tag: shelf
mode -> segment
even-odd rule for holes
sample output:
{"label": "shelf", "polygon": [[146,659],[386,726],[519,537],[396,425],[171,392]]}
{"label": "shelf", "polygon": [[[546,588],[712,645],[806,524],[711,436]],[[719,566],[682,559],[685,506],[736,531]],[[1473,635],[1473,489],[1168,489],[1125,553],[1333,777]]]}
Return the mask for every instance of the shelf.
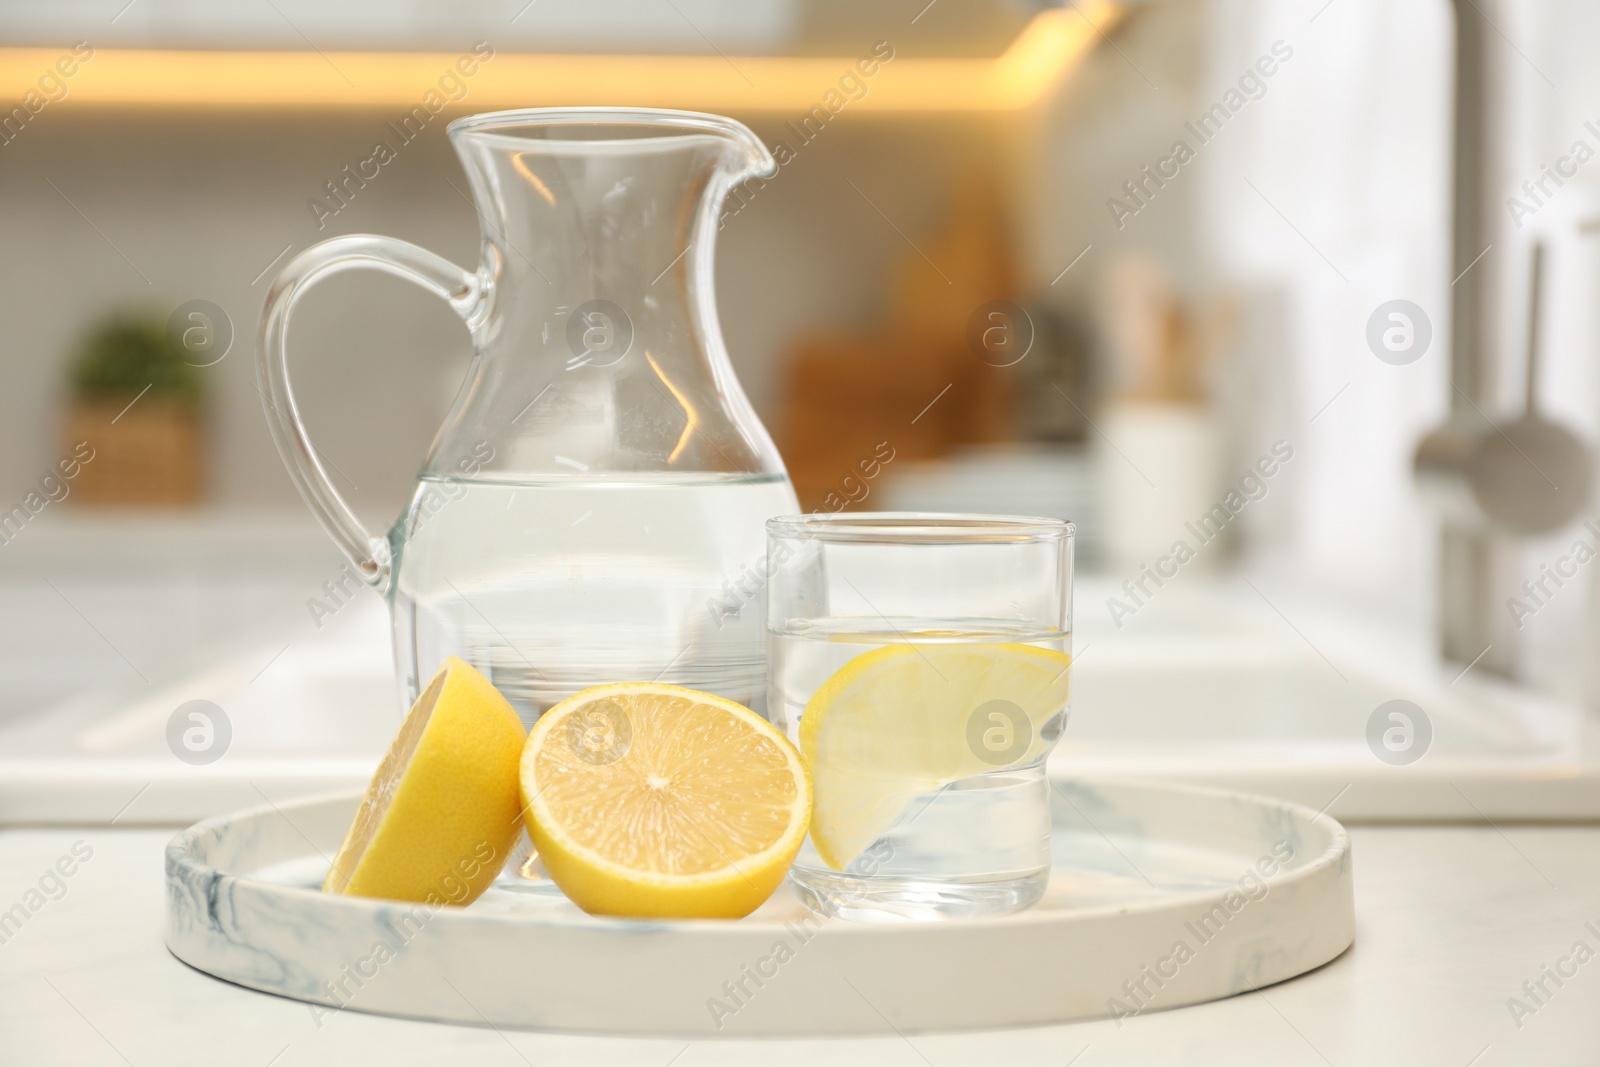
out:
{"label": "shelf", "polygon": [[[38,113],[62,107],[361,110],[431,108],[450,111],[577,105],[653,106],[738,113],[805,113],[846,98],[839,90],[839,80],[855,72],[856,56],[827,57],[495,54],[469,78],[456,74],[457,53],[206,51],[98,49],[65,83],[67,95],[35,109]],[[1002,55],[992,58],[895,58],[864,79],[865,95],[833,108],[834,112],[939,113],[1013,111],[1037,102],[1076,66],[1120,16],[1114,0],[1084,0],[1073,8],[1041,11]],[[39,82],[68,51],[63,48],[0,48],[0,99],[21,110],[29,93],[42,102]]]}

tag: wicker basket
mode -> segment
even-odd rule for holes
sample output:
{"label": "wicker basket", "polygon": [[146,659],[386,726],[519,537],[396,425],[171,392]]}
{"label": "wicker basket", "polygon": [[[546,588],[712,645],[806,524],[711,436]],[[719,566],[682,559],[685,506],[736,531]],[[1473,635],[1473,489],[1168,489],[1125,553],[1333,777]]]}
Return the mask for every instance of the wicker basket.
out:
{"label": "wicker basket", "polygon": [[79,400],[68,411],[65,446],[69,453],[78,442],[87,441],[94,449],[94,460],[84,465],[74,484],[71,499],[85,504],[136,506],[191,506],[202,502],[206,463],[202,448],[202,419],[193,405],[176,404],[147,397],[129,407],[127,400]]}

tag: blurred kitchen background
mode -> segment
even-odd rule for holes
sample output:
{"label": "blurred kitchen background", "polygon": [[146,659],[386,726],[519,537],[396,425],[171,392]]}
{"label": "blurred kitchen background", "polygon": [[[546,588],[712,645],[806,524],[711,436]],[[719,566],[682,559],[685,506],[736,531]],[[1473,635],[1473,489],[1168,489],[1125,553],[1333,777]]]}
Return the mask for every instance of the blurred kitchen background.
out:
{"label": "blurred kitchen background", "polygon": [[[1498,116],[1485,201],[1512,198],[1479,260],[1451,252],[1455,11],[1447,0],[1087,0],[1064,7],[1011,0],[756,0],[735,6],[703,0],[474,0],[450,5],[168,0],[0,2],[0,361],[0,512],[14,510],[0,547],[0,719],[51,768],[43,710],[77,724],[74,745],[109,756],[171,711],[170,691],[229,651],[245,688],[286,670],[316,674],[310,650],[342,626],[369,651],[386,640],[376,597],[342,580],[340,558],[297,498],[270,440],[255,379],[257,317],[271,280],[293,254],[335,234],[388,233],[473,265],[479,226],[444,131],[448,119],[488,109],[591,103],[674,107],[733,114],[779,151],[780,173],[729,201],[718,243],[718,309],[738,376],[781,450],[807,509],[920,509],[1055,514],[1080,523],[1079,681],[1066,753],[1143,765],[1198,752],[1289,781],[1320,751],[1382,771],[1363,738],[1368,712],[1393,696],[1428,709],[1439,760],[1555,766],[1579,759],[1596,568],[1554,585],[1479,665],[1440,658],[1439,516],[1417,492],[1412,453],[1450,411],[1451,295],[1469,277],[1494,310],[1493,414],[1521,410],[1531,245],[1546,246],[1538,409],[1591,442],[1598,440],[1600,164],[1525,192],[1581,142],[1600,148],[1600,71],[1589,56],[1600,9],[1568,0],[1483,5]],[[316,289],[297,314],[290,352],[301,411],[347,498],[370,527],[391,523],[467,366],[468,336],[446,306],[393,278],[347,273]],[[1420,356],[1391,363],[1369,344],[1369,319],[1395,299],[1416,305]],[[1556,530],[1510,543],[1513,570],[1534,580],[1587,533],[1588,510]],[[1185,531],[1234,490],[1241,501],[1213,543]],[[376,726],[329,748],[359,766],[387,736]],[[105,728],[92,709],[149,699],[145,715]],[[167,346],[174,320],[207,336],[186,361]],[[443,109],[399,138],[396,126],[433,92]],[[1393,809],[1448,818],[1453,800],[1412,800]],[[63,464],[85,439],[95,453],[70,479]],[[1195,558],[1157,565],[1182,538]],[[473,76],[451,73],[460,56],[479,56]],[[378,140],[396,146],[393,160],[371,164]]]}

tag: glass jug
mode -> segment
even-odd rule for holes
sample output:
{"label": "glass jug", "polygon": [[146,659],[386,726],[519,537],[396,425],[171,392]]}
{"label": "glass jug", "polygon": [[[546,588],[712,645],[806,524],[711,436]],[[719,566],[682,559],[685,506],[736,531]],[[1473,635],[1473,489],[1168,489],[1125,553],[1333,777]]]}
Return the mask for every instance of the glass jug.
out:
{"label": "glass jug", "polygon": [[[368,234],[331,239],[304,251],[286,266],[265,302],[258,373],[269,423],[291,477],[321,524],[391,607],[396,666],[406,707],[447,654],[456,654],[485,673],[529,723],[552,704],[589,685],[627,680],[672,682],[720,694],[764,713],[765,519],[799,509],[782,462],[734,376],[719,329],[713,290],[713,249],[721,202],[734,184],[777,171],[773,158],[753,132],[728,118],[687,112],[585,108],[492,113],[454,121],[448,132],[466,170],[482,225],[482,263],[471,272],[408,242]],[[286,329],[295,303],[313,282],[355,266],[374,268],[409,280],[447,300],[470,329],[475,358],[422,468],[409,504],[384,539],[368,534],[340,497],[297,414],[286,366]]]}

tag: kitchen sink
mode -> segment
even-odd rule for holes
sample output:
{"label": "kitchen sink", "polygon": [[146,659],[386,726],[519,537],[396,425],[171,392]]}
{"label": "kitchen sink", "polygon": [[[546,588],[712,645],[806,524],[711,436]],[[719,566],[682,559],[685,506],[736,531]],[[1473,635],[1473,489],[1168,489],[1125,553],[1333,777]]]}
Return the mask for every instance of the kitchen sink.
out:
{"label": "kitchen sink", "polygon": [[[1138,777],[1195,782],[1282,796],[1349,820],[1591,819],[1600,816],[1595,730],[1579,708],[1437,662],[1424,635],[1381,628],[1364,619],[1344,620],[1263,585],[1199,578],[1165,589],[1118,629],[1103,606],[1114,590],[1092,579],[1079,579],[1072,712],[1050,767],[1055,774]],[[362,788],[402,716],[392,676],[387,617],[379,599],[362,593],[316,630],[303,619],[274,635],[199,645],[140,678],[98,683],[68,698],[0,722],[0,823],[170,824],[299,795]],[[1419,707],[1432,732],[1421,758],[1405,766],[1383,762],[1367,742],[1369,720],[1378,707],[1398,698]],[[176,743],[168,740],[173,714],[190,701],[207,701],[225,716],[231,737],[213,763],[179,759],[182,732],[194,724],[180,714]]]}
{"label": "kitchen sink", "polygon": [[[1426,633],[1346,618],[1245,579],[1197,581],[1188,588],[1162,589],[1119,629],[1103,605],[1118,590],[1080,580],[1071,716],[1050,767],[1060,774],[1126,775],[1196,782],[1282,796],[1353,821],[1600,817],[1600,779],[1594,762],[1600,735],[1578,705],[1548,699],[1472,670],[1439,663]],[[1389,715],[1396,709],[1409,720],[1412,762],[1394,764],[1379,757],[1384,731],[1405,725]],[[1369,722],[1377,715],[1377,738],[1369,743]]]}
{"label": "kitchen sink", "polygon": [[[386,612],[378,598],[362,595],[316,631],[303,625],[281,639],[206,645],[142,679],[98,685],[57,704],[0,724],[0,823],[186,823],[208,815],[299,795],[363,788],[402,718],[392,672]],[[169,744],[169,722],[190,701],[210,702],[196,709],[208,722],[179,714],[175,742]],[[184,746],[184,731],[211,730],[193,737],[196,746],[210,745],[196,755]],[[220,749],[222,754],[209,763],[197,761]]]}

